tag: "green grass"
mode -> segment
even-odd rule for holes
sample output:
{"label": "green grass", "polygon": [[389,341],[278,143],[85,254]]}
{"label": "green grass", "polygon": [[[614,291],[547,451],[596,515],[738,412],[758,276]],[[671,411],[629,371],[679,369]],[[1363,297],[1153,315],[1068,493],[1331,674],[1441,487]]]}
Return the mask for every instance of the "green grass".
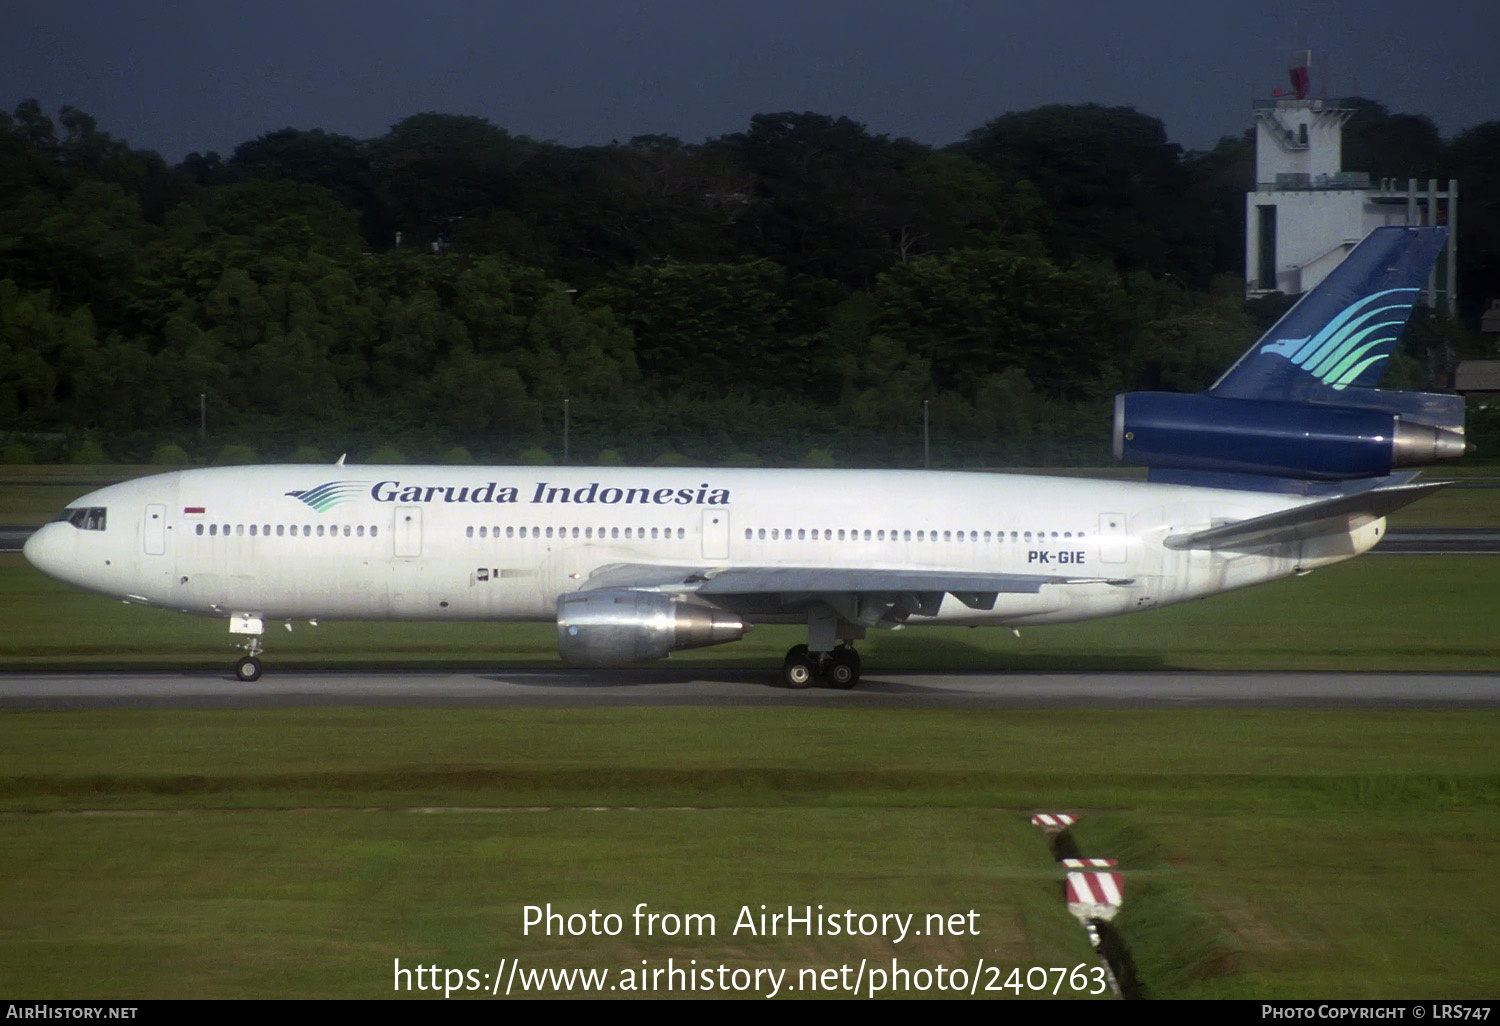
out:
{"label": "green grass", "polygon": [[[1499,984],[1488,918],[1500,895],[1489,869],[1500,855],[1500,774],[1493,755],[1500,713],[1007,710],[580,709],[35,712],[0,715],[0,993],[29,997],[316,996],[379,997],[392,993],[393,962],[490,970],[505,956],[536,966],[662,967],[668,958],[748,968],[822,968],[899,959],[907,968],[1076,965],[1091,958],[1082,932],[1062,907],[1060,876],[1026,814],[1035,807],[1081,810],[1080,847],[1122,859],[1128,901],[1120,925],[1151,996],[1322,997],[1487,997]],[[978,913],[979,936],[908,939],[734,936],[738,910],[824,904],[831,911]],[[657,912],[713,913],[719,928],[713,937],[544,937],[522,931],[525,905],[626,915],[641,901]]]}

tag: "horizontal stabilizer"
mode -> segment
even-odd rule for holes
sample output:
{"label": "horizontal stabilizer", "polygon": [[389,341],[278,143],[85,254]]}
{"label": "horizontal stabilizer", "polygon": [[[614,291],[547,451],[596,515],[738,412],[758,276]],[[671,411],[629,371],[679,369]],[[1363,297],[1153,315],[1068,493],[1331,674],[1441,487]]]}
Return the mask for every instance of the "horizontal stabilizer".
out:
{"label": "horizontal stabilizer", "polygon": [[1434,482],[1368,490],[1350,495],[1319,500],[1289,509],[1186,534],[1169,536],[1164,543],[1169,549],[1244,549],[1291,542],[1313,537],[1348,533],[1447,486],[1450,482]]}

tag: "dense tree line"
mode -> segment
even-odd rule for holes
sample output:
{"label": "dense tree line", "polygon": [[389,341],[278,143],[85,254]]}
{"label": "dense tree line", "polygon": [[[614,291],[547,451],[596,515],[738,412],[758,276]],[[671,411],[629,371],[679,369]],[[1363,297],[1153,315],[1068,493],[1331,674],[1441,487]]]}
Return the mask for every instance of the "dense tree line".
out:
{"label": "dense tree line", "polygon": [[[602,147],[569,148],[512,135],[481,118],[425,113],[406,118],[377,140],[287,129],[242,144],[229,156],[193,154],[176,167],[107,135],[87,114],[66,106],[54,121],[28,100],[0,121],[0,458],[210,459],[231,443],[262,458],[392,457],[560,459],[565,399],[573,460],[909,464],[920,460],[924,400],[939,461],[972,465],[1105,460],[1109,399],[1122,388],[1201,389],[1246,346],[1276,305],[1242,302],[1243,198],[1254,174],[1250,138],[1225,139],[1209,154],[1183,154],[1157,120],[1128,109],[1073,105],[1003,115],[942,150],[875,134],[851,120],[808,113],[756,114],[747,130],[695,145],[656,135]],[[1500,122],[1477,128],[1444,145],[1429,122],[1364,103],[1350,127],[1350,159],[1382,175],[1462,178],[1461,290],[1477,304],[1500,277]],[[1409,384],[1430,380],[1475,342],[1456,326],[1430,322],[1401,364]]]}

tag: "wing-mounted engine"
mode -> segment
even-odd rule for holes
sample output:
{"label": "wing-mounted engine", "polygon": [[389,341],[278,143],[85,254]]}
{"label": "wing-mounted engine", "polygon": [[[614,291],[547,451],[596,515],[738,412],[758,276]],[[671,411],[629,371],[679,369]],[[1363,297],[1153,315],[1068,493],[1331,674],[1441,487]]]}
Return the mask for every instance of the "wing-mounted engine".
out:
{"label": "wing-mounted engine", "polygon": [[740,639],[748,627],[740,617],[692,599],[657,592],[626,589],[608,589],[570,594],[558,600],[558,650],[565,661],[587,665],[606,665],[662,659],[674,650],[710,646]]}
{"label": "wing-mounted engine", "polygon": [[1228,472],[1314,480],[1341,480],[1389,475],[1393,469],[1422,466],[1464,456],[1463,397],[1350,388],[1342,404],[1227,398],[1209,393],[1184,394],[1141,392],[1116,396],[1113,442],[1116,458],[1147,467]]}

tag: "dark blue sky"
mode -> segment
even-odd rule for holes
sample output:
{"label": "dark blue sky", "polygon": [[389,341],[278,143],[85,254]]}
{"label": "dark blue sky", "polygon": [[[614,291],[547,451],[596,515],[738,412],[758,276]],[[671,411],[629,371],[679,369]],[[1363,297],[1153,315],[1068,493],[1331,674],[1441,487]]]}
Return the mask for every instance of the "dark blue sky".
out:
{"label": "dark blue sky", "polygon": [[545,0],[519,3],[508,0],[176,2],[77,0],[8,0],[0,24],[0,107],[34,96],[51,116],[69,102],[95,116],[103,130],[175,162],[192,150],[224,153],[262,133],[290,126],[370,139],[407,115],[428,110],[481,116],[515,133],[577,146],[659,132],[694,142],[744,129],[753,113],[791,110],[850,116],[874,132],[946,145],[998,114],[1058,102],[1127,105],[1163,120],[1173,142],[1201,149],[1250,125],[1250,100],[1284,84],[1289,51],[1310,46],[1321,55],[1331,95],[1361,94],[1400,112],[1428,115],[1446,137],[1500,116],[1500,4],[1493,0],[1155,0],[1004,2],[969,0]]}

